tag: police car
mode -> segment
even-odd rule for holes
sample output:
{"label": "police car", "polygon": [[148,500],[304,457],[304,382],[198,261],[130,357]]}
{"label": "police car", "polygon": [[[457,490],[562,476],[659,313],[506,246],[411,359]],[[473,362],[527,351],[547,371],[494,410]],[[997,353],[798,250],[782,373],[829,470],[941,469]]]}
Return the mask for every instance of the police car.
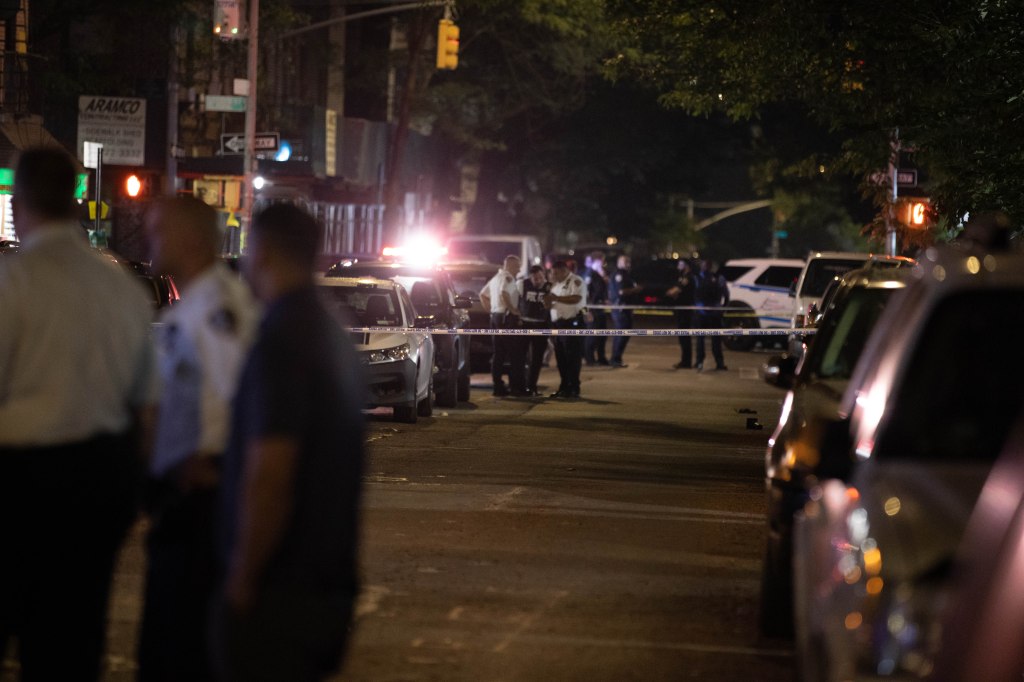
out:
{"label": "police car", "polygon": [[414,308],[406,289],[396,282],[372,278],[320,277],[317,282],[319,292],[328,308],[348,327],[366,327],[399,328],[401,331],[355,332],[351,336],[364,366],[368,384],[368,407],[393,406],[395,420],[414,424],[419,416],[430,417],[433,409],[433,382],[435,359],[434,345],[430,333],[417,328]]}
{"label": "police car", "polygon": [[[799,278],[806,262],[800,259],[745,258],[726,261],[719,273],[726,279],[729,292],[729,307],[735,309],[727,312],[724,317],[725,326],[737,328],[781,328],[790,326],[792,305],[789,291]],[[739,337],[726,337],[725,346],[732,350],[749,350],[755,343],[755,337]]]}

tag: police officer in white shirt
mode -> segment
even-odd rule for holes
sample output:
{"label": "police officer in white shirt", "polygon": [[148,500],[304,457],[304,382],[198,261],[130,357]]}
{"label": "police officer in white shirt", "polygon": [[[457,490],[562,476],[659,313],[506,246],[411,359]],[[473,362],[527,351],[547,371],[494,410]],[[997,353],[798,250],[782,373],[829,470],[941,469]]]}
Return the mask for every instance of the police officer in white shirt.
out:
{"label": "police officer in white shirt", "polygon": [[149,208],[145,223],[155,272],[173,276],[181,289],[181,301],[163,314],[157,336],[162,392],[150,469],[152,521],[147,546],[149,555],[145,604],[138,654],[140,680],[207,680],[213,678],[207,646],[206,624],[217,575],[214,530],[220,463],[229,432],[230,409],[241,367],[258,327],[258,309],[247,285],[218,258],[221,239],[215,209],[192,197],[162,199]]}
{"label": "police officer in white shirt", "polygon": [[[586,286],[580,277],[570,272],[565,261],[556,261],[552,267],[553,281],[551,291],[544,298],[550,308],[553,325],[556,329],[581,329],[585,327],[584,310],[586,306]],[[560,376],[560,385],[558,390],[549,397],[555,398],[578,398],[580,394],[580,376],[583,354],[583,338],[579,336],[556,336],[554,340],[556,360]]]}
{"label": "police officer in white shirt", "polygon": [[23,151],[16,166],[12,203],[15,227],[22,244],[18,254],[0,259],[0,554],[0,653],[7,650],[8,638],[17,638],[22,680],[98,680],[105,640],[108,595],[116,551],[136,516],[141,458],[138,430],[156,397],[153,349],[150,339],[151,307],[135,277],[118,264],[91,248],[78,221],[75,194],[79,172],[70,156],[60,148],[37,148]]}
{"label": "police officer in white shirt", "polygon": [[[503,266],[488,282],[479,294],[481,302],[490,312],[490,327],[496,329],[512,329],[520,327],[519,296],[515,273],[519,272],[521,265],[520,257],[509,255],[504,260]],[[526,396],[525,345],[525,337],[515,336],[495,335],[493,338],[492,377],[494,384],[493,395],[498,396]],[[509,382],[507,387],[503,380],[505,362],[509,365]]]}

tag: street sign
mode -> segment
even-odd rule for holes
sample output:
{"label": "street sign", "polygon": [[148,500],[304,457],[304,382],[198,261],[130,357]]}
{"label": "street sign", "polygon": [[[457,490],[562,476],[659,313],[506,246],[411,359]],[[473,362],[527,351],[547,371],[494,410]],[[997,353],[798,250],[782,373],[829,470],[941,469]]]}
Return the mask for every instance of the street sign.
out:
{"label": "street sign", "polygon": [[[244,154],[246,142],[244,134],[221,134],[221,154],[225,155],[232,154]],[[275,151],[279,148],[280,140],[280,136],[278,132],[268,132],[266,133],[257,133],[254,139],[254,148],[256,152],[271,151]]]}
{"label": "street sign", "polygon": [[247,97],[238,96],[206,95],[204,99],[204,107],[207,112],[245,112]]}
{"label": "street sign", "polygon": [[897,172],[897,187],[917,187],[917,169],[899,169]]}
{"label": "street sign", "polygon": [[104,144],[95,142],[83,141],[83,165],[87,168],[96,169],[100,161],[101,152]]}

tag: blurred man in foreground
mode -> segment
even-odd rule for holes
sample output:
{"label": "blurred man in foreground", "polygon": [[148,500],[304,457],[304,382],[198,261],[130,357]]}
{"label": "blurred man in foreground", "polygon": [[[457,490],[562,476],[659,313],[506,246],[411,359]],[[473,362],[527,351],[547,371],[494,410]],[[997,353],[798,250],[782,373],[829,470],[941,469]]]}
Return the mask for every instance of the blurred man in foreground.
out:
{"label": "blurred man in foreground", "polygon": [[199,682],[213,678],[207,643],[208,608],[216,585],[215,510],[222,458],[227,442],[231,403],[242,364],[256,331],[258,312],[248,287],[218,258],[221,237],[214,208],[190,196],[156,201],[148,210],[145,223],[154,272],[173,276],[181,291],[181,301],[163,314],[157,336],[162,391],[150,472],[148,556],[145,602],[139,648],[139,680],[188,680]]}
{"label": "blurred man in foreground", "polygon": [[359,362],[349,337],[320,303],[311,275],[320,235],[314,218],[293,205],[274,204],[254,216],[243,271],[266,310],[255,343],[244,365],[234,407],[222,485],[221,551],[226,571],[222,599],[214,625],[217,663],[224,680],[320,680],[335,671],[342,658],[357,590],[356,559],[357,528],[363,455],[363,384]]}
{"label": "blurred man in foreground", "polygon": [[156,397],[153,350],[150,340],[151,307],[133,276],[91,248],[76,218],[77,170],[70,156],[61,149],[39,148],[23,152],[16,166],[13,199],[14,222],[21,241],[20,253],[0,261],[0,454],[0,538],[4,541],[0,566],[0,652],[6,652],[9,637],[17,637],[22,679],[90,681],[100,678],[110,583],[116,553],[135,515],[142,462],[136,431]]}

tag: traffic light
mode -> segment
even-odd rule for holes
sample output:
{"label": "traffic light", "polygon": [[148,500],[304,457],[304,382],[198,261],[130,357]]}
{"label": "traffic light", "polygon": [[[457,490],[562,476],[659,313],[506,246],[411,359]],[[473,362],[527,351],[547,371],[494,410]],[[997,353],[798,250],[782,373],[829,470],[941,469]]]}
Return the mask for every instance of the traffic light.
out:
{"label": "traffic light", "polygon": [[243,37],[240,27],[240,0],[214,0],[213,29],[214,34],[224,40],[238,39]]}
{"label": "traffic light", "polygon": [[131,200],[136,200],[147,199],[155,195],[154,188],[155,177],[149,173],[131,172],[121,178],[119,185],[119,195],[123,198]]}
{"label": "traffic light", "polygon": [[902,214],[900,217],[902,221],[908,228],[917,230],[924,229],[930,226],[931,222],[931,208],[927,199],[923,198],[909,198],[903,202]]}
{"label": "traffic light", "polygon": [[458,64],[459,38],[460,31],[458,26],[448,19],[440,19],[438,28],[436,68],[444,70],[455,70]]}
{"label": "traffic light", "polygon": [[125,185],[125,191],[128,197],[133,198],[137,198],[142,190],[142,182],[137,175],[133,174],[126,178]]}

